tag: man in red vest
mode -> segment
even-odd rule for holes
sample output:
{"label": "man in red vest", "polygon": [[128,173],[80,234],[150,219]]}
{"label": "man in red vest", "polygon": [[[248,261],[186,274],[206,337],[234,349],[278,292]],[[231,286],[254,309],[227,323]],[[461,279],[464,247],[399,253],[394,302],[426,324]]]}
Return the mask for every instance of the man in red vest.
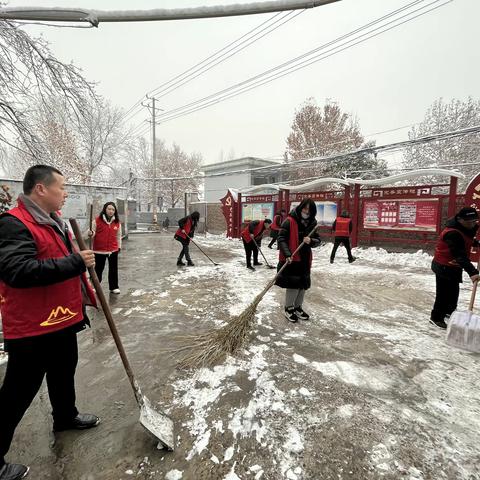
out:
{"label": "man in red vest", "polygon": [[330,258],[330,263],[333,264],[338,247],[342,244],[344,245],[347,251],[348,259],[349,263],[355,262],[356,258],[351,254],[350,237],[352,230],[352,223],[348,213],[346,210],[343,210],[340,216],[336,218],[336,219],[332,225],[332,232],[334,232],[334,243]]}
{"label": "man in red vest", "polygon": [[247,268],[255,272],[255,268],[252,266],[251,259],[253,252],[253,265],[257,266],[263,264],[257,260],[259,251],[257,247],[261,248],[261,242],[264,232],[270,228],[272,221],[268,218],[264,220],[256,220],[252,221],[242,230],[241,235],[245,249]]}
{"label": "man in red vest", "polygon": [[459,295],[459,285],[462,281],[462,273],[464,269],[473,283],[479,280],[479,272],[471,262],[469,257],[472,246],[478,246],[479,242],[475,238],[478,228],[479,213],[472,207],[464,207],[453,218],[448,220],[445,228],[441,233],[437,243],[431,267],[436,277],[436,298],[431,314],[430,323],[438,328],[447,329],[445,319],[450,316],[457,307]]}
{"label": "man in red vest", "polygon": [[76,407],[74,377],[78,359],[77,333],[85,328],[89,321],[85,314],[85,304],[95,305],[95,296],[86,279],[85,272],[87,267],[94,266],[94,254],[91,250],[75,252],[66,223],[55,213],[61,209],[67,196],[63,175],[55,168],[43,165],[35,165],[27,170],[23,183],[23,193],[18,197],[18,206],[0,216],[0,303],[5,347],[8,354],[7,368],[0,392],[0,480],[19,480],[28,474],[28,466],[6,463],[4,457],[9,450],[15,429],[39,390],[45,376],[52,409],[54,431],[73,429],[86,429],[98,425],[99,419],[96,415],[79,413]]}

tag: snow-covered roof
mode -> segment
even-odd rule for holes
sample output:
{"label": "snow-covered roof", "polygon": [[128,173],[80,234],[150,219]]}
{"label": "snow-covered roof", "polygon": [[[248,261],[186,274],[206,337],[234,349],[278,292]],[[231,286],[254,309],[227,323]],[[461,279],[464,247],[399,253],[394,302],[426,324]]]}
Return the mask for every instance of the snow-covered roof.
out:
{"label": "snow-covered roof", "polygon": [[368,180],[356,179],[348,179],[350,184],[357,184],[369,186],[374,186],[386,184],[426,175],[443,176],[460,178],[464,178],[465,176],[459,172],[438,168],[428,168],[426,169],[419,169],[390,176],[377,179]]}
{"label": "snow-covered roof", "polygon": [[285,188],[283,186],[272,184],[264,184],[251,187],[250,187],[238,189],[242,194],[252,194],[256,192],[267,193],[264,191],[272,190],[276,192],[278,192],[281,188]]}
{"label": "snow-covered roof", "polygon": [[299,185],[292,186],[288,185],[284,185],[278,186],[283,189],[287,189],[291,192],[295,192],[306,191],[314,189],[319,186],[327,184],[335,183],[345,185],[349,185],[352,183],[347,179],[343,179],[331,177],[324,177],[326,178],[321,178]]}

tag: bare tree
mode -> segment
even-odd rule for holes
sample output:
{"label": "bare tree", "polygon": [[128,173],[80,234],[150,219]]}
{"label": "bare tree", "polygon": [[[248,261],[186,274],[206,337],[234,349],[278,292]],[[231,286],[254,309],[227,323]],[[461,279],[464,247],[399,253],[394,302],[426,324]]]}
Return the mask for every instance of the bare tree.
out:
{"label": "bare tree", "polygon": [[[342,111],[337,104],[329,101],[322,108],[318,106],[313,98],[309,98],[296,112],[290,133],[287,139],[287,148],[285,156],[287,162],[304,159],[327,156],[341,152],[356,150],[363,146],[367,148],[374,145],[373,141],[367,144],[360,131],[357,119]],[[317,176],[342,176],[345,171],[372,169],[378,169],[382,172],[386,167],[385,163],[369,153],[361,155],[356,155],[340,160],[325,162],[319,162],[313,165],[304,167],[294,166],[289,170],[289,179],[299,179]]]}
{"label": "bare tree", "polygon": [[[56,97],[61,98],[71,116],[79,118],[86,112],[88,101],[96,98],[92,84],[86,81],[78,68],[71,64],[62,63],[52,55],[46,41],[40,38],[33,38],[16,23],[2,20],[0,24],[0,143],[22,150],[24,154],[42,160],[47,154],[42,143],[38,138],[30,120],[31,111],[38,99],[49,109],[49,99]],[[22,147],[17,145],[17,139],[21,139]]]}
{"label": "bare tree", "polygon": [[[480,137],[477,133],[465,136],[411,146],[406,149],[404,155],[404,166],[411,168],[438,167],[445,165],[452,165],[466,175],[466,179],[458,181],[460,190],[464,189],[472,177],[478,173],[479,169],[478,163],[480,156]],[[434,133],[452,131],[480,124],[480,101],[469,97],[465,101],[454,99],[447,103],[441,98],[435,101],[428,109],[422,122],[417,126],[412,127],[409,133],[409,138],[414,139]],[[427,181],[437,181],[432,177],[428,177]],[[463,165],[461,164],[477,163],[477,165]]]}

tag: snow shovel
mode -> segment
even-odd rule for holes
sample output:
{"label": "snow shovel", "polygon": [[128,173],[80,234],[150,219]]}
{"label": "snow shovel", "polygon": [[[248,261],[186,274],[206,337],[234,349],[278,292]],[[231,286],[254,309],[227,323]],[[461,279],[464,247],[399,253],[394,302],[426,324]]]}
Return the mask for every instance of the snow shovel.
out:
{"label": "snow shovel", "polygon": [[477,289],[479,281],[476,281],[473,286],[468,311],[465,312],[461,311],[454,311],[451,316],[447,326],[446,338],[446,342],[448,345],[472,352],[480,353],[480,316],[473,313],[473,308]]}
{"label": "snow shovel", "polygon": [[[165,447],[170,450],[173,450],[175,446],[174,435],[174,426],[172,418],[164,413],[156,409],[147,398],[142,393],[139,386],[136,381],[118,332],[108,303],[106,299],[95,271],[93,267],[89,267],[88,270],[92,281],[99,299],[124,367],[134,392],[135,398],[140,409],[140,423],[159,440],[159,447]],[[87,250],[86,245],[82,237],[78,224],[74,218],[69,220],[79,246],[81,250]]]}
{"label": "snow shovel", "polygon": [[187,235],[187,236],[196,247],[216,266],[219,266],[220,264],[213,261],[211,257],[193,240],[193,238]]}
{"label": "snow shovel", "polygon": [[262,251],[255,240],[255,238],[252,238],[252,240],[254,244],[258,250],[261,254],[266,263],[267,267],[270,269],[274,269],[275,267],[270,264],[264,255]]}

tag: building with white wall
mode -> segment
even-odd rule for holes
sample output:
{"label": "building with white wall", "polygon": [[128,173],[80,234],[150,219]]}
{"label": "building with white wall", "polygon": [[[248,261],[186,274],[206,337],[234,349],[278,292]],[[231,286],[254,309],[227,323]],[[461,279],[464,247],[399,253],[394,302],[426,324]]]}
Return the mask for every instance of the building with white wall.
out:
{"label": "building with white wall", "polygon": [[[268,160],[252,157],[245,157],[236,159],[203,166],[202,170],[206,176],[204,183],[204,198],[206,202],[217,202],[224,196],[228,188],[240,189],[263,184],[269,184],[278,182],[282,180],[280,172],[270,169],[263,169],[255,171],[248,171],[248,169],[263,167],[275,166],[279,165],[279,161]],[[209,176],[226,172],[226,175]]]}

